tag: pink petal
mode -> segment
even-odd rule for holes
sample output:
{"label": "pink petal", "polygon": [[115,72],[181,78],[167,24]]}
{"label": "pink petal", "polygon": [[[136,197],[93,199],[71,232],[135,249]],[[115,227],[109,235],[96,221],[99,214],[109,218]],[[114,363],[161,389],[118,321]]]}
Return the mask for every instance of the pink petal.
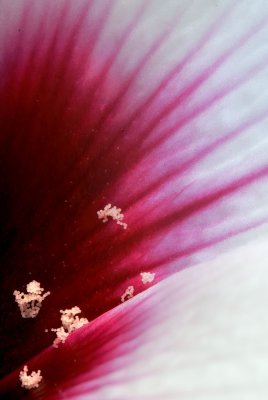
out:
{"label": "pink petal", "polygon": [[[191,399],[264,399],[268,391],[266,370],[268,358],[266,309],[268,284],[267,275],[267,236],[229,252],[209,262],[200,264],[198,268],[191,268],[176,274],[135,298],[103,315],[72,335],[65,349],[48,349],[30,362],[31,368],[41,368],[46,379],[34,393],[26,397],[38,399],[58,399],[62,398],[116,400],[137,398],[142,399]],[[12,398],[20,398],[24,390],[16,388],[18,370],[1,382],[0,388],[6,390]]]}
{"label": "pink petal", "polygon": [[[43,333],[45,328],[57,327],[58,310],[79,305],[88,319],[92,320],[118,305],[122,294],[127,286],[134,283],[137,293],[145,289],[138,274],[143,271],[155,271],[157,283],[169,275],[208,258],[237,242],[226,239],[264,225],[268,216],[267,159],[267,25],[268,11],[266,3],[261,1],[253,4],[226,2],[201,4],[184,2],[157,3],[133,2],[123,9],[123,3],[107,1],[94,2],[80,1],[71,6],[69,2],[38,2],[2,1],[0,41],[1,57],[0,71],[3,78],[0,88],[1,164],[1,284],[2,290],[1,313],[6,316],[6,323],[1,328],[5,352],[0,375],[7,374],[50,344],[53,339]],[[23,323],[11,295],[14,289],[20,289],[33,278],[37,279],[52,293],[37,320]],[[122,208],[129,227],[124,233],[116,224],[102,225],[95,212],[110,202]]]}

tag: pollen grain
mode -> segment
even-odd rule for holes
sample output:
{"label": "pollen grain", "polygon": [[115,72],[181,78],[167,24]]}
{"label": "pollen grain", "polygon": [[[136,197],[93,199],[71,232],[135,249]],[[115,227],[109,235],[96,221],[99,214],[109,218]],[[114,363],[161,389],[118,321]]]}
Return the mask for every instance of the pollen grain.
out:
{"label": "pollen grain", "polygon": [[123,223],[124,214],[121,213],[122,210],[121,209],[116,207],[117,206],[113,206],[109,203],[102,209],[98,211],[97,212],[98,218],[103,220],[101,221],[104,223],[106,223],[107,222],[109,217],[110,217],[125,229],[127,229],[127,225],[124,221]]}
{"label": "pollen grain", "polygon": [[28,375],[28,367],[26,366],[25,365],[22,371],[20,371],[19,377],[21,382],[21,386],[27,389],[33,389],[39,387],[39,385],[42,380],[41,372],[39,369],[36,373],[35,371],[31,372],[32,373]]}
{"label": "pollen grain", "polygon": [[55,332],[57,337],[55,339],[53,343],[53,347],[57,348],[60,343],[65,343],[66,340],[70,333],[80,328],[85,325],[89,322],[86,318],[81,318],[76,315],[81,313],[81,311],[79,307],[75,306],[70,309],[62,310],[61,311],[60,309],[62,326],[59,328],[52,328],[51,331]]}
{"label": "pollen grain", "polygon": [[121,301],[122,303],[126,301],[127,300],[128,300],[133,297],[134,293],[134,288],[133,286],[129,286],[125,291],[123,295],[121,297]]}
{"label": "pollen grain", "polygon": [[42,295],[44,289],[40,287],[40,283],[34,280],[28,284],[26,288],[28,293],[21,292],[17,290],[14,291],[13,294],[21,312],[21,316],[24,318],[35,318],[38,314],[42,305],[43,300],[51,293],[47,292]]}

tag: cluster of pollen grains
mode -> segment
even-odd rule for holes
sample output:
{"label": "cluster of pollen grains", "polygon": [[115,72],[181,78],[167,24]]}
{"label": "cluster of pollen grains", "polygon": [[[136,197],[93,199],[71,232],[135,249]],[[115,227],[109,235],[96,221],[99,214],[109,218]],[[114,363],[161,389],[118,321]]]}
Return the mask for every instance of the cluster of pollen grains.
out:
{"label": "cluster of pollen grains", "polygon": [[156,273],[144,272],[143,272],[139,275],[141,275],[141,279],[143,284],[150,283],[154,280],[155,274]]}
{"label": "cluster of pollen grains", "polygon": [[40,283],[34,280],[27,285],[27,293],[21,292],[15,290],[13,293],[15,297],[15,300],[20,308],[21,314],[23,318],[35,318],[38,314],[40,310],[43,301],[50,293],[49,291],[42,295],[44,289],[40,287]]}
{"label": "cluster of pollen grains", "polygon": [[103,220],[101,221],[104,223],[106,223],[108,221],[108,217],[112,218],[115,221],[125,229],[127,228],[127,224],[126,223],[122,221],[124,217],[124,214],[121,213],[121,209],[116,207],[117,206],[113,206],[109,203],[102,209],[98,211],[97,212],[98,218]]}
{"label": "cluster of pollen grains", "polygon": [[[155,277],[155,273],[147,272],[142,272],[141,274],[140,272],[142,283],[145,284],[153,282],[153,281]],[[121,302],[125,302],[127,300],[131,299],[134,295],[134,286],[128,286],[127,288],[121,297]]]}
{"label": "cluster of pollen grains", "polygon": [[39,369],[36,373],[35,371],[31,372],[32,373],[28,375],[28,367],[26,366],[25,365],[22,371],[21,370],[19,375],[21,383],[21,386],[27,389],[31,389],[39,387],[39,384],[42,380],[41,372]]}
{"label": "cluster of pollen grains", "polygon": [[71,332],[72,332],[80,328],[85,325],[89,322],[86,318],[79,318],[78,316],[81,312],[80,308],[76,306],[72,308],[64,310],[60,310],[61,314],[61,318],[62,326],[59,328],[54,328],[50,330],[54,332],[55,332],[57,336],[53,343],[53,346],[57,348],[60,343],[64,343]]}
{"label": "cluster of pollen grains", "polygon": [[121,302],[125,302],[127,300],[133,297],[134,293],[134,288],[133,286],[129,286],[125,291],[123,295],[121,297]]}

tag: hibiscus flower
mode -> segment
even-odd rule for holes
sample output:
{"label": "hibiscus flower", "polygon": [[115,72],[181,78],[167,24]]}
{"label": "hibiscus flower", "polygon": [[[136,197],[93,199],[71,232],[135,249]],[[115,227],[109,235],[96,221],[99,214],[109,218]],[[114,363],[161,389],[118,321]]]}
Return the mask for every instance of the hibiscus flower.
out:
{"label": "hibiscus flower", "polygon": [[[0,70],[1,258],[1,341],[0,396],[4,399],[145,399],[266,399],[268,393],[267,370],[268,363],[266,310],[268,282],[267,273],[268,161],[267,156],[268,84],[268,6],[264,0],[249,1],[123,0],[0,0]],[[39,281],[46,297],[32,318],[22,318],[26,311],[15,302],[13,291],[26,291],[26,284],[41,297]],[[28,371],[38,373],[38,385],[29,389],[21,387],[20,374]],[[68,338],[56,348],[52,346],[61,316],[68,319],[60,332]],[[83,318],[80,329],[74,329],[72,315],[65,310],[74,310]]]}

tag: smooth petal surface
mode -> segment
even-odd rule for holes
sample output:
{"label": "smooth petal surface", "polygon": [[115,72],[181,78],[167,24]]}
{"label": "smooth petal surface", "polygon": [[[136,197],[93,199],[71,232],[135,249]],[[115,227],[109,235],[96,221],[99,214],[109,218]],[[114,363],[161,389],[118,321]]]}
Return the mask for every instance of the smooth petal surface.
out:
{"label": "smooth petal surface", "polygon": [[[216,1],[128,1],[11,1],[2,0],[0,20],[1,80],[0,86],[1,244],[1,315],[6,315],[0,334],[3,350],[1,377],[7,375],[51,344],[53,335],[43,333],[44,329],[59,326],[59,310],[78,305],[89,320],[111,318],[104,313],[117,307],[127,286],[134,285],[136,294],[146,289],[140,280],[140,272],[149,271],[157,273],[154,284],[188,267],[209,259],[237,243],[235,236],[264,226],[268,216],[268,186],[267,137],[268,7],[265,1],[248,2]],[[22,289],[31,279],[38,279],[51,294],[36,320],[23,321],[12,296],[13,289]],[[123,209],[128,227],[126,231],[112,223],[104,225],[97,218],[97,211],[110,202]],[[55,396],[61,396],[61,383],[68,385],[65,349],[61,357],[65,367],[55,389]],[[91,374],[90,364],[83,363],[73,371],[75,378],[80,372]],[[137,333],[143,327],[137,322]]]}

